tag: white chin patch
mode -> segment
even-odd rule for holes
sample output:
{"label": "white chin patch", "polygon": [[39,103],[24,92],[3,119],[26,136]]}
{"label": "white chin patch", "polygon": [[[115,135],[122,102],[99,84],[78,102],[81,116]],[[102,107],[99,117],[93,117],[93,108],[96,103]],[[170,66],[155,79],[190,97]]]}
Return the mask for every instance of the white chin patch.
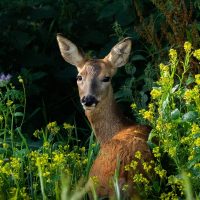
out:
{"label": "white chin patch", "polygon": [[94,104],[93,104],[90,106],[85,106],[83,103],[82,105],[84,110],[93,110],[96,106],[95,102]]}

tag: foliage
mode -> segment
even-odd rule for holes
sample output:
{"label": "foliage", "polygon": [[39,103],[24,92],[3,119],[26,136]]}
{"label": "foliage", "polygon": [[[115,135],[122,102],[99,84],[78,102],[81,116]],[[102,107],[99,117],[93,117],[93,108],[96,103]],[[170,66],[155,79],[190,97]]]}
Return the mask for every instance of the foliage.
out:
{"label": "foliage", "polygon": [[[152,127],[152,130],[149,137],[149,143],[153,150],[153,154],[156,159],[155,167],[149,164],[143,162],[144,170],[148,170],[153,169],[151,180],[151,182],[143,177],[138,178],[138,173],[133,178],[134,182],[145,187],[145,191],[141,191],[145,199],[159,198],[162,199],[184,199],[185,195],[193,197],[189,199],[199,198],[200,178],[199,176],[200,172],[200,159],[199,155],[200,149],[200,98],[200,74],[195,75],[191,74],[191,60],[195,59],[200,61],[199,50],[193,50],[190,42],[185,42],[184,44],[185,58],[183,62],[180,62],[179,55],[175,49],[170,49],[169,54],[169,62],[160,64],[160,78],[156,83],[151,92],[151,102],[148,106],[148,110],[141,110],[140,112],[144,119],[146,119]],[[177,69],[181,65],[183,71],[181,75],[177,72]]]}
{"label": "foliage", "polygon": [[[41,140],[39,147],[33,147],[33,143],[29,144],[21,131],[21,126],[22,126],[25,113],[25,88],[23,93],[20,89],[16,89],[10,81],[11,77],[10,75],[1,74],[0,85],[1,90],[0,105],[0,124],[1,128],[0,143],[0,199],[64,199],[79,199],[83,197],[89,189],[88,185],[83,186],[86,181],[93,158],[98,150],[98,146],[93,142],[93,138],[91,137],[88,151],[84,146],[82,147],[78,146],[78,140],[74,136],[75,127],[70,125],[71,124],[64,123],[62,127],[58,126],[56,122],[51,122],[47,124],[46,128],[40,130],[36,130],[33,135]],[[19,76],[19,81],[24,88],[24,80]],[[68,139],[63,139],[64,137]]]}

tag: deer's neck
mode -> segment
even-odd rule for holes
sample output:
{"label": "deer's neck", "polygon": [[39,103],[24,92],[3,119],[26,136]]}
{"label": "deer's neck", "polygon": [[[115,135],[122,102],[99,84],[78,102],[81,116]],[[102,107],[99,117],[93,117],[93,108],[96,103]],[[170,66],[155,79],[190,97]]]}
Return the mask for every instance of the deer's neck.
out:
{"label": "deer's neck", "polygon": [[108,94],[106,98],[100,102],[94,110],[86,110],[85,112],[88,119],[89,120],[96,137],[99,143],[102,144],[110,139],[121,130],[129,124],[129,121],[125,119],[125,118],[120,111],[117,105],[113,95],[113,91],[111,87],[110,88]]}

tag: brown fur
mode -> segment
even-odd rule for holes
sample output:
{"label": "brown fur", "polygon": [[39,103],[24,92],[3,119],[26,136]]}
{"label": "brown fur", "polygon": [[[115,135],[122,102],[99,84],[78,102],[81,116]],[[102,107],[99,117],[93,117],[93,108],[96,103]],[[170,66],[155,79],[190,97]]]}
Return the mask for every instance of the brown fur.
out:
{"label": "brown fur", "polygon": [[[131,42],[129,39],[125,39],[113,47],[111,51],[104,59],[86,60],[81,54],[76,46],[72,42],[61,36],[57,37],[61,53],[66,61],[76,66],[78,70],[79,74],[82,78],[82,80],[77,82],[78,84],[80,99],[88,95],[93,95],[98,101],[97,105],[88,107],[84,107],[86,115],[95,133],[97,140],[100,144],[100,151],[92,166],[90,173],[90,177],[94,176],[98,178],[97,195],[100,197],[111,197],[114,193],[112,183],[112,179],[116,170],[118,161],[120,162],[119,177],[119,185],[121,190],[123,185],[128,183],[130,186],[124,197],[129,199],[137,196],[137,192],[134,188],[132,178],[135,172],[127,172],[124,170],[124,166],[130,163],[134,158],[135,153],[139,151],[141,152],[145,161],[149,161],[152,157],[152,156],[147,144],[147,139],[149,130],[147,127],[140,125],[134,123],[125,118],[119,110],[114,98],[111,83],[105,83],[101,80],[105,77],[112,77],[115,73],[118,67],[120,67],[127,63],[131,48]],[[144,173],[140,164],[138,170],[143,173]]]}

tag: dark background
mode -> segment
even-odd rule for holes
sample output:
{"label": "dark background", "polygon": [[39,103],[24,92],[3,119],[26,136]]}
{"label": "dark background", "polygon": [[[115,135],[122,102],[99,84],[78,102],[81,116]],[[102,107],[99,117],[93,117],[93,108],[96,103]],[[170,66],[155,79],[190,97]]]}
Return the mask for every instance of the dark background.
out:
{"label": "dark background", "polygon": [[[132,102],[136,102],[139,108],[144,108],[149,100],[148,94],[158,76],[158,64],[167,60],[167,51],[170,47],[183,49],[181,45],[187,40],[191,42],[196,49],[200,46],[200,39],[199,35],[200,27],[200,4],[199,0],[174,0],[170,1],[148,0],[56,0],[0,0],[0,72],[9,73],[13,74],[13,81],[17,81],[17,76],[21,75],[25,81],[28,103],[24,130],[28,135],[32,135],[33,131],[44,126],[51,121],[57,121],[59,125],[64,122],[68,122],[76,125],[81,131],[86,138],[90,130],[79,101],[75,77],[76,77],[76,69],[65,62],[62,58],[59,51],[56,40],[56,33],[62,33],[85,51],[88,56],[102,58],[107,54],[114,44],[124,37],[132,37],[133,43],[133,49],[129,64],[125,67],[119,70],[113,82],[117,100],[128,115],[131,116],[130,105]],[[200,69],[193,69],[197,71]]]}

